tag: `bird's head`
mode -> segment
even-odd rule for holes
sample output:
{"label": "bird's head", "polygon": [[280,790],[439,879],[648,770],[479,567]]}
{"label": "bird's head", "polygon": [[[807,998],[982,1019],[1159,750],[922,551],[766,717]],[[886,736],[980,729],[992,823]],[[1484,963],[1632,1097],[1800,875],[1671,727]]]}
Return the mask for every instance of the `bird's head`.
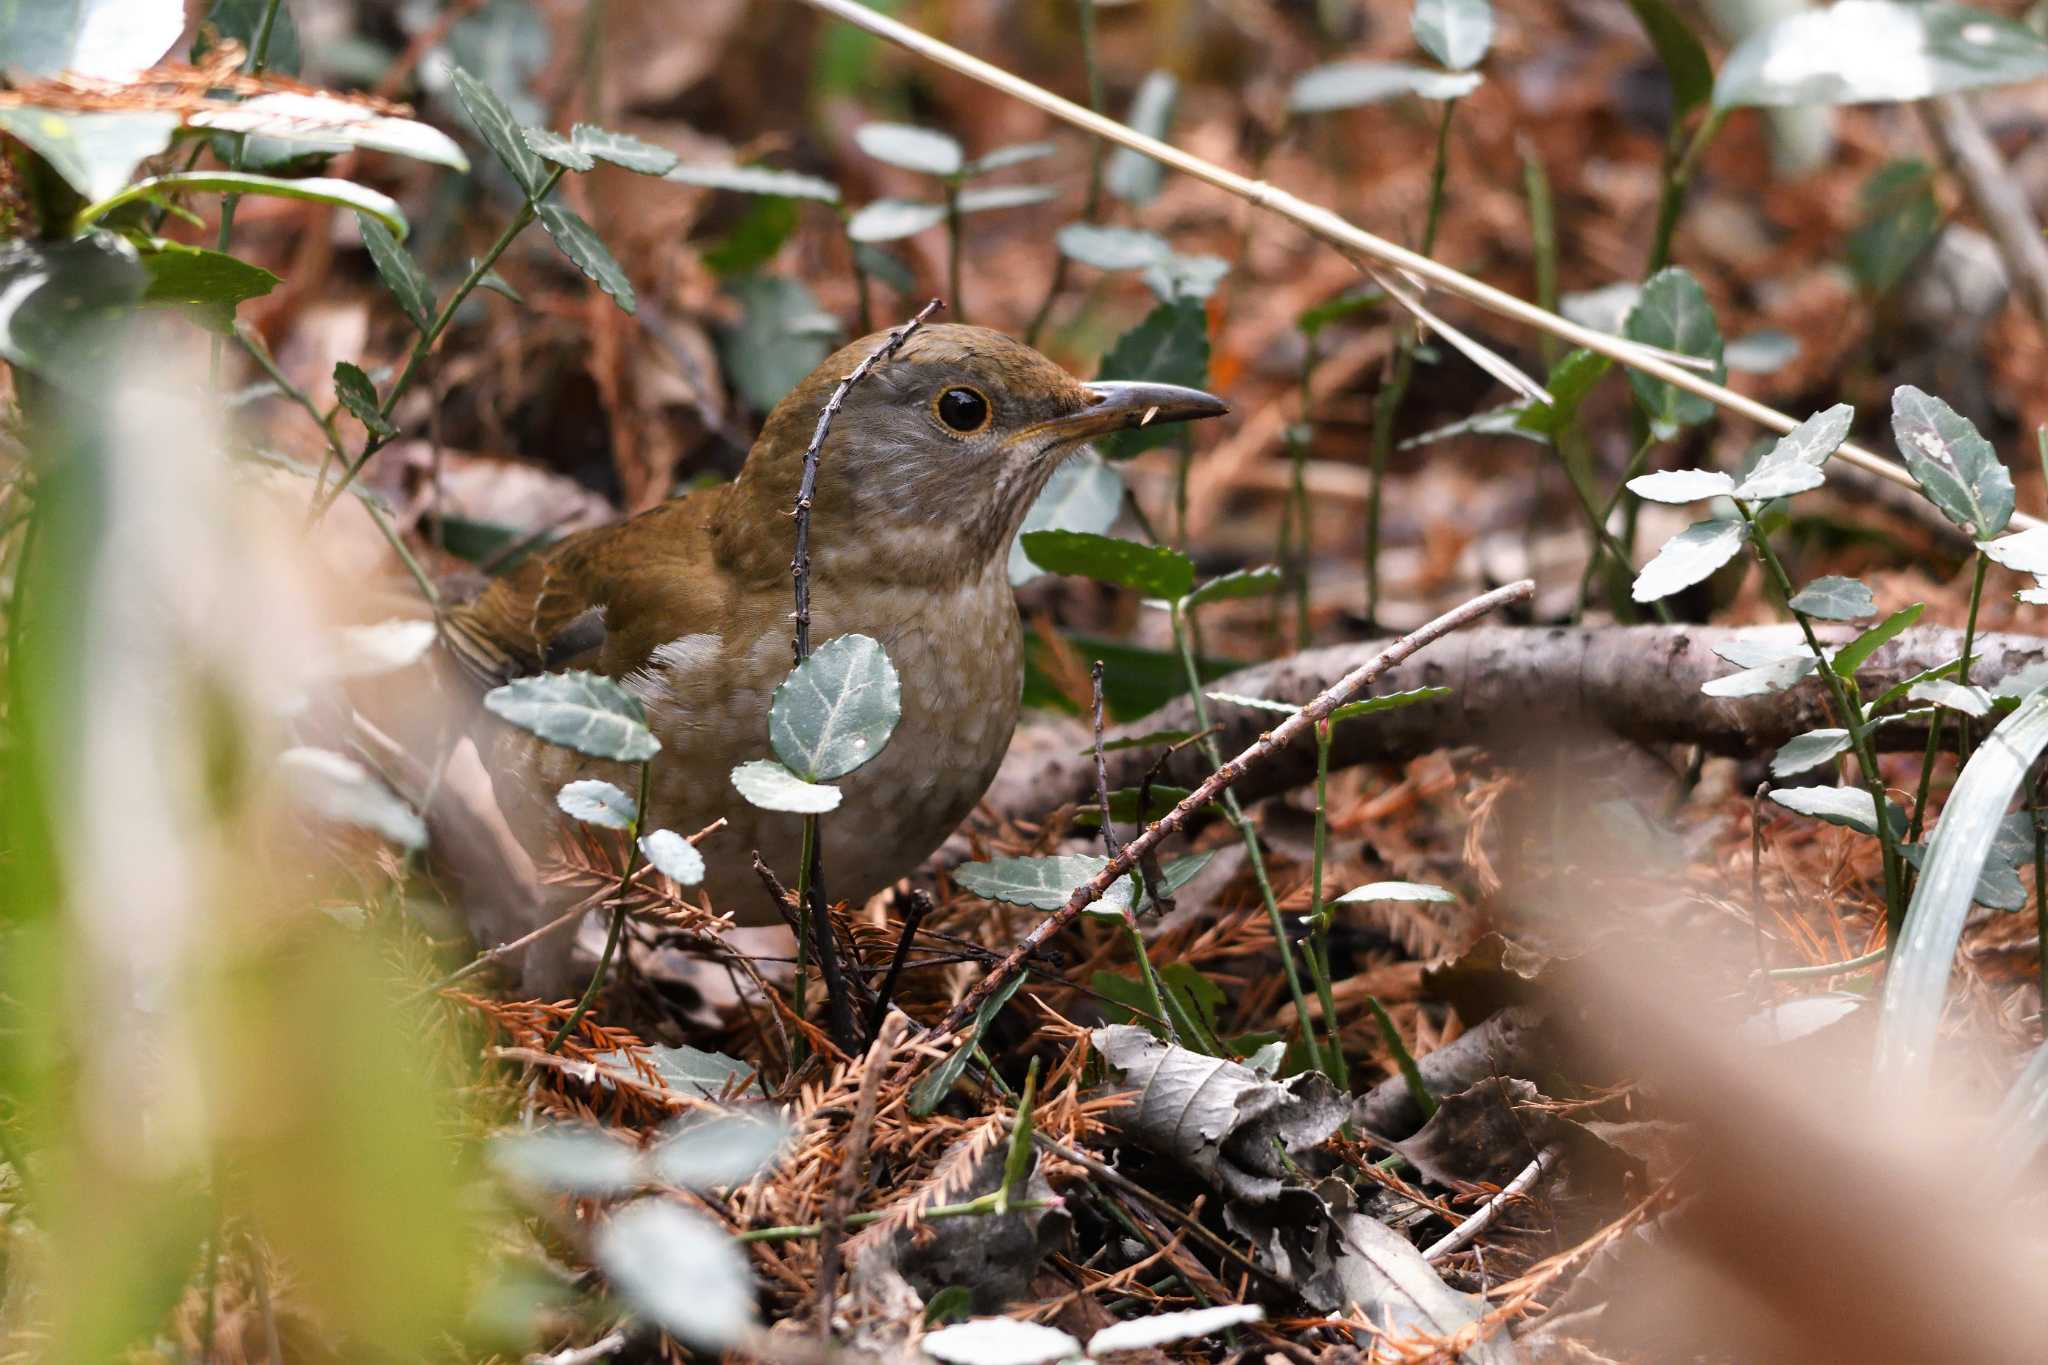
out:
{"label": "bird's head", "polygon": [[[966,570],[1005,555],[1024,515],[1060,460],[1093,439],[1124,428],[1221,415],[1229,407],[1208,393],[1175,385],[1078,380],[1037,351],[992,329],[941,323],[922,327],[851,389],[834,419],[820,456],[813,515],[813,554],[902,532],[904,544]],[[748,458],[739,483],[753,503],[787,512],[794,502],[807,446],[836,387],[887,338],[879,333],[855,341],[826,360],[775,407]]]}

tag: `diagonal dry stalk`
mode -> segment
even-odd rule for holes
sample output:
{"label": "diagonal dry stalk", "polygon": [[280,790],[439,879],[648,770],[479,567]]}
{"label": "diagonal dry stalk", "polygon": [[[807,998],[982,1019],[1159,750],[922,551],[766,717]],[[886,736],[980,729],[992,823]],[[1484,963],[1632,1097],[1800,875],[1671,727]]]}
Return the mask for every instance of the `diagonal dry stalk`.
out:
{"label": "diagonal dry stalk", "polygon": [[[1119,144],[1237,196],[1294,223],[1346,253],[1387,265],[1505,318],[1530,326],[1664,381],[1778,433],[1790,432],[1798,420],[1663,358],[1661,354],[1620,337],[1590,329],[1359,228],[1337,214],[1265,182],[1231,171],[1085,108],[852,0],[803,0],[807,4],[1093,134]],[[1902,465],[1860,445],[1845,442],[1836,453],[1840,460],[1901,486],[1918,489],[1917,483]],[[2016,531],[2048,524],[2030,514],[2015,512],[2010,524]]]}

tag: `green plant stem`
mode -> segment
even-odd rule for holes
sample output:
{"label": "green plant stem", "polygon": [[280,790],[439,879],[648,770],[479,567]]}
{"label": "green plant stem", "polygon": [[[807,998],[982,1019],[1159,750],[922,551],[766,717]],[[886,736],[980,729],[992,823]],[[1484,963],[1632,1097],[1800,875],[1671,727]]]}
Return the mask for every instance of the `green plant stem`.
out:
{"label": "green plant stem", "polygon": [[1411,1097],[1422,1111],[1426,1120],[1437,1112],[1438,1103],[1428,1089],[1412,1054],[1401,1037],[1390,1016],[1376,996],[1367,996],[1368,1004],[1402,1076]]}
{"label": "green plant stem", "polygon": [[[807,1239],[822,1236],[827,1225],[822,1222],[802,1225],[788,1225],[744,1231],[734,1235],[734,1240],[741,1243],[776,1242]],[[999,1191],[993,1191],[969,1202],[927,1208],[919,1216],[922,1221],[997,1213],[996,1203]],[[862,1227],[895,1215],[890,1209],[849,1214],[843,1222],[846,1228]],[[1046,1201],[1013,1201],[1007,1206],[1010,1212],[1043,1210],[1060,1207],[1062,1200]]]}
{"label": "green plant stem", "polygon": [[[389,419],[403,395],[408,391],[426,358],[454,318],[459,307],[478,286],[518,235],[535,220],[539,203],[544,202],[566,172],[564,167],[554,167],[536,193],[522,205],[487,252],[476,260],[427,329],[417,339],[402,370],[379,406],[380,414]],[[316,485],[315,500],[309,514],[309,522],[317,522],[386,441],[370,432],[361,453],[348,465],[334,487],[323,491]]]}
{"label": "green plant stem", "polygon": [[[258,22],[245,68],[250,76],[260,76],[266,67],[277,15],[281,6],[281,0],[268,0]],[[229,194],[222,199],[216,237],[216,250],[224,254],[230,250],[239,195]],[[231,148],[227,168],[237,172],[243,171],[246,160],[246,134],[231,135]],[[221,338],[215,334],[210,343],[210,387],[216,390],[220,387],[222,347]]]}
{"label": "green plant stem", "polygon": [[[1672,155],[1667,154],[1658,208],[1658,214],[1645,276],[1652,275],[1669,263],[1671,244],[1679,214],[1697,164],[1720,129],[1727,111],[1714,108],[1704,117],[1682,152]],[[1674,132],[1673,151],[1678,146]]]}
{"label": "green plant stem", "polygon": [[[1907,842],[1918,843],[1925,828],[1931,791],[1932,775],[1939,752],[1940,738],[1947,720],[1945,709],[1937,707],[1929,722],[1929,728]],[[1968,672],[1982,592],[1989,559],[1980,551],[1975,556],[1975,570],[1969,603],[1962,657],[1957,676],[1958,685],[1968,687]],[[1967,762],[1970,734],[1966,719],[1958,716],[1958,763]]]}
{"label": "green plant stem", "polygon": [[1174,501],[1176,534],[1174,542],[1176,548],[1185,549],[1187,544],[1189,504],[1189,477],[1193,455],[1192,429],[1184,424],[1176,434],[1176,458],[1174,488]]}
{"label": "green plant stem", "polygon": [[1134,913],[1126,911],[1122,919],[1140,973],[1141,983],[1146,993],[1148,1008],[1167,1030],[1167,1041],[1177,1043],[1181,1041],[1179,1030],[1153,968]]}
{"label": "green plant stem", "polygon": [[[1614,490],[1598,514],[1597,527],[1604,530],[1627,493],[1627,483],[1641,473],[1658,442],[1653,433],[1645,430],[1638,443]],[[1579,592],[1580,607],[1589,599],[1593,582],[1601,566],[1601,553],[1613,538],[1597,538],[1582,577]],[[1619,570],[1625,574],[1632,566],[1632,559],[1624,558],[1619,563]],[[1570,478],[1573,472],[1567,468],[1567,474]]]}
{"label": "green plant stem", "polygon": [[945,220],[948,242],[948,303],[955,321],[963,325],[968,322],[962,285],[962,223],[959,208],[959,185],[949,179],[945,186]]}
{"label": "green plant stem", "polygon": [[1349,1088],[1348,1065],[1344,1057],[1334,997],[1328,951],[1330,927],[1323,900],[1323,876],[1327,837],[1327,780],[1333,733],[1331,721],[1318,722],[1314,731],[1317,755],[1309,921],[1313,928],[1306,955],[1324,1015],[1328,1044],[1329,1075],[1341,1091]]}
{"label": "green plant stem", "polygon": [[[1558,274],[1558,251],[1554,197],[1543,163],[1533,147],[1525,143],[1521,147],[1525,196],[1528,203],[1537,303],[1549,312],[1557,312],[1559,299]],[[1554,364],[1564,348],[1558,338],[1547,333],[1539,338],[1539,348],[1546,365]]]}
{"label": "green plant stem", "polygon": [[1794,591],[1791,581],[1748,504],[1738,500],[1734,503],[1749,528],[1750,540],[1758,558],[1800,628],[1826,682],[1836,710],[1848,735],[1865,787],[1874,801],[1874,817],[1883,859],[1889,941],[1898,941],[1905,910],[1901,864],[1896,835],[1887,816],[1887,799],[1883,781],[1860,709],[1853,701],[1843,680],[1829,663],[1807,616],[1789,607]]}
{"label": "green plant stem", "polygon": [[[1099,115],[1104,107],[1104,91],[1097,50],[1095,0],[1075,0],[1087,89],[1088,107]],[[1070,262],[1064,253],[1056,251],[1054,269],[1045,294],[1025,330],[1024,341],[1034,347],[1065,284]],[[1101,138],[1092,139],[1087,187],[1081,221],[1093,223],[1099,215],[1104,186],[1104,171],[1107,146]]]}
{"label": "green plant stem", "polygon": [[[1395,426],[1413,376],[1415,346],[1412,329],[1404,319],[1393,324],[1403,329],[1397,346],[1389,379],[1375,399],[1371,453],[1371,483],[1368,500],[1365,554],[1366,564],[1366,620],[1376,622],[1379,599],[1379,565],[1384,480],[1392,451]],[[1444,202],[1449,134],[1457,100],[1445,100],[1439,127],[1424,228],[1418,250],[1425,257],[1432,253]]]}
{"label": "green plant stem", "polygon": [[[1970,671],[1984,585],[1989,559],[1980,551],[1976,556],[1976,563],[1968,609],[1961,661],[1956,674],[1959,686],[1970,687]],[[1958,749],[1958,763],[1967,763],[1973,747],[1973,736],[1968,717],[1959,718],[1960,738]]]}
{"label": "green plant stem", "polygon": [[[1234,792],[1226,787],[1221,794],[1227,821],[1242,840],[1253,875],[1270,922],[1311,1069],[1325,1071],[1289,937],[1266,868],[1257,832],[1248,820]],[[1225,762],[1210,730],[1209,710],[1193,652],[1185,613],[1180,603],[1173,604],[1170,614],[1172,631],[1182,662],[1205,758],[1213,770]]]}
{"label": "green plant stem", "polygon": [[626,860],[616,893],[616,901],[604,947],[591,979],[573,1011],[546,1045],[545,1051],[550,1054],[557,1053],[587,1013],[599,993],[620,940],[627,915],[626,898],[639,865],[640,847],[637,835],[648,805],[651,774],[651,760],[640,765],[638,804],[626,831],[627,850]]}
{"label": "green plant stem", "polygon": [[[1591,494],[1569,461],[1564,460],[1560,451],[1560,459],[1567,481],[1585,517],[1595,542],[1594,555],[1597,560],[1598,550],[1604,547],[1616,564],[1626,567],[1632,564],[1632,556],[1607,527],[1607,515],[1593,503]],[[1659,598],[1649,604],[1662,624],[1672,624],[1674,619],[1666,603]],[[1615,498],[1622,496],[1618,490]],[[1609,502],[1609,512],[1614,504]],[[1622,489],[1627,485],[1624,478]]]}
{"label": "green plant stem", "polygon": [[[809,881],[818,834],[818,816],[806,814],[803,824],[796,892],[797,933],[798,941],[796,966],[792,994],[792,1006],[798,1020],[804,1019],[806,1010],[812,936],[810,921]],[[803,1042],[801,1034],[796,1041],[801,1050]]]}
{"label": "green plant stem", "polygon": [[1791,968],[1770,969],[1764,975],[1775,980],[1794,980],[1817,979],[1843,974],[1880,963],[1890,955],[1891,947],[1887,944],[1848,960]]}
{"label": "green plant stem", "polygon": [[873,330],[871,295],[871,277],[860,261],[860,244],[853,239],[849,231],[850,217],[842,208],[838,215],[855,282],[859,327],[861,335],[870,334]]}

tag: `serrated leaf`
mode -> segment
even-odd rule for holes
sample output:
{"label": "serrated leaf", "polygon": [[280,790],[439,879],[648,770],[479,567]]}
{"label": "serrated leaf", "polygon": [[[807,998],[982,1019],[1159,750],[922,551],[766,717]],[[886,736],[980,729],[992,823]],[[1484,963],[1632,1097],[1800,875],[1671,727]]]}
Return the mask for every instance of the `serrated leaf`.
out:
{"label": "serrated leaf", "polygon": [[1396,709],[1449,696],[1453,690],[1447,686],[1425,686],[1352,701],[1338,707],[1330,713],[1329,720],[1332,725],[1349,719]]}
{"label": "serrated leaf", "polygon": [[1004,185],[971,188],[960,191],[956,199],[957,209],[962,215],[1024,206],[1049,201],[1056,193],[1051,187],[1035,185]]}
{"label": "serrated leaf", "polygon": [[1790,688],[1815,671],[1819,662],[1810,653],[1802,656],[1781,657],[1743,668],[1737,673],[1710,680],[1702,684],[1700,690],[1703,695],[1724,699],[1751,697],[1770,694]]}
{"label": "serrated leaf", "polygon": [[519,121],[501,98],[487,86],[458,65],[451,65],[450,74],[458,98],[472,125],[486,144],[511,173],[515,181],[531,199],[539,193],[548,178],[542,162],[526,144]]}
{"label": "serrated leaf", "polygon": [[1381,881],[1357,887],[1334,898],[1336,903],[1368,903],[1386,901],[1454,903],[1457,898],[1450,891],[1434,885],[1405,881]]}
{"label": "serrated leaf", "polygon": [[572,129],[571,141],[576,150],[590,157],[639,174],[661,177],[677,167],[679,158],[673,151],[621,132],[579,122]]}
{"label": "serrated leaf", "polygon": [[1050,573],[1080,576],[1136,590],[1152,597],[1175,601],[1187,595],[1194,586],[1195,567],[1186,555],[1169,547],[1144,545],[1131,541],[1090,533],[1054,530],[1029,533],[1019,538],[1031,560]]}
{"label": "serrated leaf", "polygon": [[236,308],[240,303],[269,293],[280,281],[274,273],[233,256],[154,237],[143,244],[139,257],[146,281],[141,301],[145,306],[169,306],[185,310],[201,325],[220,333],[232,332]]}
{"label": "serrated leaf", "polygon": [[1151,1350],[1170,1343],[1209,1336],[1231,1327],[1263,1321],[1265,1314],[1259,1305],[1229,1304],[1215,1307],[1156,1314],[1117,1322],[1096,1332],[1088,1341],[1085,1351],[1092,1357],[1119,1350]]}
{"label": "serrated leaf", "polygon": [[1705,580],[1739,553],[1748,535],[1744,521],[1716,519],[1694,524],[1667,542],[1637,576],[1631,592],[1636,602],[1652,602]]}
{"label": "serrated leaf", "polygon": [[1174,252],[1164,238],[1147,230],[1074,222],[1060,228],[1054,240],[1063,255],[1096,269],[1114,272],[1142,269],[1170,258]]}
{"label": "serrated leaf", "polygon": [[1822,467],[1847,437],[1854,412],[1850,405],[1839,403],[1804,420],[1794,430],[1780,437],[1735,490],[1735,497],[1753,503],[1789,496],[1820,486],[1824,480]]}
{"label": "serrated leaf", "polygon": [[808,783],[779,762],[772,760],[754,760],[735,767],[730,774],[732,784],[748,802],[762,809],[799,814],[821,814],[836,809],[843,799],[843,793],[837,787]]}
{"label": "serrated leaf", "polygon": [[1790,777],[1818,766],[1849,750],[1851,743],[1847,730],[1838,728],[1823,728],[1809,731],[1796,736],[1780,747],[1771,762],[1771,774],[1778,778]]}
{"label": "serrated leaf", "polygon": [[1628,0],[1628,4],[1655,50],[1672,86],[1674,115],[1680,120],[1712,97],[1714,75],[1710,61],[1700,41],[1688,23],[1667,0]]}
{"label": "serrated leaf", "polygon": [[2048,574],[2048,527],[2036,526],[1998,539],[1980,542],[1978,548],[1986,557],[2005,567],[2019,572],[2037,575]]}
{"label": "serrated leaf", "polygon": [[953,176],[963,169],[965,158],[960,143],[945,133],[909,125],[884,122],[869,122],[854,131],[855,143],[868,155],[888,164],[942,178]]}
{"label": "serrated leaf", "polygon": [[1490,0],[1416,0],[1411,15],[1411,28],[1418,43],[1434,58],[1452,71],[1466,71],[1483,59],[1491,44],[1494,30],[1494,17]]}
{"label": "serrated leaf", "polygon": [[1003,1318],[976,1318],[927,1333],[918,1344],[926,1354],[949,1365],[1037,1365],[1080,1355],[1081,1344],[1062,1330],[1026,1320]]}
{"label": "serrated leaf", "polygon": [[423,333],[430,331],[438,308],[434,289],[412,256],[381,222],[367,215],[358,214],[357,219],[365,247],[380,277],[393,294],[407,318]]}
{"label": "serrated leaf", "polygon": [[1716,108],[1907,102],[1967,89],[2032,80],[2048,73],[2048,46],[2027,27],[1976,8],[1950,3],[1903,3],[1892,0],[1845,0],[1813,11],[1795,11],[1749,34],[1727,57],[1714,88]]}
{"label": "serrated leaf", "polygon": [[1849,680],[1874,652],[1916,622],[1924,610],[1924,605],[1916,603],[1894,613],[1837,651],[1830,665],[1838,676]]}
{"label": "serrated leaf", "polygon": [[1874,802],[1869,792],[1859,787],[1819,787],[1776,788],[1768,794],[1771,800],[1797,813],[1806,815],[1874,837],[1877,832]]}
{"label": "serrated leaf", "polygon": [[0,106],[0,132],[11,134],[40,155],[59,176],[89,202],[105,198],[125,187],[143,160],[163,152],[180,122],[175,114],[146,112],[69,112],[26,106]]}
{"label": "serrated leaf", "polygon": [[[953,870],[953,881],[963,889],[983,898],[1051,912],[1066,903],[1076,889],[1091,880],[1107,866],[1109,859],[1095,855],[1069,854],[1033,857],[1005,858],[963,864]],[[1128,880],[1119,878],[1095,904],[1109,909],[1126,910],[1132,905]]]}
{"label": "serrated leaf", "polygon": [[483,703],[493,714],[547,741],[590,756],[624,762],[645,762],[661,750],[660,744],[647,727],[643,705],[611,679],[581,670],[521,678],[487,692]]}
{"label": "serrated leaf", "polygon": [[1266,565],[1226,573],[1203,583],[1187,596],[1183,607],[1189,610],[1214,602],[1270,595],[1280,589],[1284,581],[1281,571],[1276,566]]}
{"label": "serrated leaf", "polygon": [[407,849],[422,847],[428,838],[425,823],[411,807],[363,765],[339,753],[312,747],[297,747],[284,750],[276,760],[288,792],[299,805],[319,817],[371,830]]}
{"label": "serrated leaf", "polygon": [[[1667,267],[1645,283],[1623,323],[1623,335],[1629,340],[1713,362],[1703,376],[1719,384],[1726,379],[1722,334],[1704,292],[1693,276],[1680,267]],[[1630,368],[1627,379],[1654,431],[1668,435],[1711,418],[1715,410],[1711,401]]]}
{"label": "serrated leaf", "polygon": [[328,94],[285,91],[259,95],[229,108],[197,111],[188,118],[189,126],[274,140],[292,147],[321,148],[348,147],[399,155],[465,172],[471,168],[459,145],[439,129],[412,119],[389,115],[355,102]]}
{"label": "serrated leaf", "polygon": [[[1210,349],[1206,308],[1198,299],[1180,298],[1160,303],[1139,324],[1121,336],[1103,358],[1097,379],[1170,383],[1200,389],[1207,383]],[[1114,461],[1178,440],[1175,427],[1156,425],[1118,432],[1098,443],[1103,454]]]}
{"label": "serrated leaf", "polygon": [[709,164],[685,164],[672,167],[662,178],[673,182],[748,194],[804,199],[827,203],[839,203],[841,196],[838,186],[818,177],[768,167]]}
{"label": "serrated leaf", "polygon": [[577,146],[570,138],[543,128],[525,127],[520,130],[522,141],[531,152],[547,161],[571,171],[584,172],[594,168],[596,161],[587,151]]}
{"label": "serrated leaf", "polygon": [[[2008,814],[1998,825],[1971,896],[1972,902],[1992,909],[2010,911],[2024,909],[2028,902],[2027,888],[2019,876],[2020,865],[2031,862],[2034,845],[2034,828],[2032,813],[2023,809]],[[1899,852],[1916,870],[1924,867],[1928,849],[1938,831],[1938,824],[1924,843],[1902,845]]]}
{"label": "serrated leaf", "polygon": [[623,830],[630,828],[638,817],[638,807],[633,797],[612,783],[594,778],[568,782],[556,794],[556,804],[561,810],[579,822],[604,828]]}
{"label": "serrated leaf", "polygon": [[[1118,146],[1111,151],[1104,166],[1103,187],[1118,200],[1141,207],[1156,198],[1162,186],[1165,172],[1164,165],[1130,148]],[[1154,139],[1166,140],[1178,98],[1178,83],[1170,72],[1156,69],[1146,74],[1134,95],[1125,121],[1128,127]]]}
{"label": "serrated leaf", "polygon": [[1725,472],[1699,469],[1657,471],[1631,479],[1627,484],[1628,489],[1643,499],[1668,504],[1679,505],[1733,493],[1736,482]]}
{"label": "serrated leaf", "polygon": [[882,646],[869,636],[848,633],[827,641],[796,667],[776,689],[769,716],[770,747],[791,771],[810,782],[833,781],[858,769],[882,751],[902,714],[898,674]]}
{"label": "serrated leaf", "polygon": [[1835,621],[1847,621],[1865,618],[1876,614],[1876,603],[1871,590],[1858,579],[1840,576],[1825,576],[1810,583],[1791,598],[1788,604],[1792,610],[1816,619]]}
{"label": "serrated leaf", "polygon": [[397,434],[397,430],[382,414],[375,388],[365,372],[351,362],[337,362],[333,372],[333,383],[336,395],[345,408],[361,422],[367,430],[377,437],[388,440]]}
{"label": "serrated leaf", "polygon": [[651,866],[681,887],[697,885],[703,880],[706,869],[701,853],[683,836],[669,829],[658,829],[638,839],[638,845]]}
{"label": "serrated leaf", "polygon": [[1987,716],[1992,708],[1992,697],[1984,688],[1964,685],[1953,681],[1936,679],[1919,682],[1908,689],[1907,696],[1908,701],[1924,701],[1977,718]]}
{"label": "serrated leaf", "polygon": [[537,213],[543,225],[566,257],[607,294],[628,314],[635,313],[636,303],[633,289],[622,268],[593,228],[570,208],[551,200],[538,205]]}
{"label": "serrated leaf", "polygon": [[1010,549],[1007,573],[1013,587],[1030,582],[1045,572],[1025,551],[1021,538],[1026,533],[1047,530],[1066,530],[1094,534],[1106,532],[1121,512],[1125,486],[1121,475],[1091,449],[1085,448],[1059,464],[1031,506]]}
{"label": "serrated leaf", "polygon": [[1371,60],[1355,60],[1328,64],[1312,69],[1297,80],[1289,95],[1289,109],[1296,113],[1316,113],[1370,105],[1406,94],[1437,100],[1457,99],[1469,94],[1482,83],[1478,74],[1444,72],[1418,66]]}
{"label": "serrated leaf", "polygon": [[875,243],[900,240],[945,222],[946,210],[942,204],[896,198],[884,198],[870,203],[854,213],[846,226],[849,237],[857,243]]}
{"label": "serrated leaf", "polygon": [[1974,425],[1945,402],[1908,384],[1895,390],[1893,397],[1893,433],[1906,465],[1930,500],[1973,540],[1988,540],[2004,530],[2014,508],[2014,492],[2010,477],[1988,441],[1980,435]]}
{"label": "serrated leaf", "polygon": [[715,1221],[666,1199],[647,1198],[616,1208],[596,1226],[591,1242],[593,1258],[614,1287],[636,1312],[693,1348],[714,1353],[738,1345],[755,1323],[755,1290],[746,1255]]}

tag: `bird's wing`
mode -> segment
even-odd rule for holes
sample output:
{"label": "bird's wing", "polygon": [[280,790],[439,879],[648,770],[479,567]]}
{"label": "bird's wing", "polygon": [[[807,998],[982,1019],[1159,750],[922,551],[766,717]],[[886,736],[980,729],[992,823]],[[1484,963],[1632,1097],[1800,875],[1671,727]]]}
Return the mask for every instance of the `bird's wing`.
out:
{"label": "bird's wing", "polygon": [[717,630],[722,604],[708,531],[727,489],[719,486],[668,501],[623,523],[576,533],[490,583],[476,598],[443,614],[442,635],[450,653],[468,675],[486,688],[541,672],[583,667],[618,676],[644,665],[656,647],[679,636]]}

